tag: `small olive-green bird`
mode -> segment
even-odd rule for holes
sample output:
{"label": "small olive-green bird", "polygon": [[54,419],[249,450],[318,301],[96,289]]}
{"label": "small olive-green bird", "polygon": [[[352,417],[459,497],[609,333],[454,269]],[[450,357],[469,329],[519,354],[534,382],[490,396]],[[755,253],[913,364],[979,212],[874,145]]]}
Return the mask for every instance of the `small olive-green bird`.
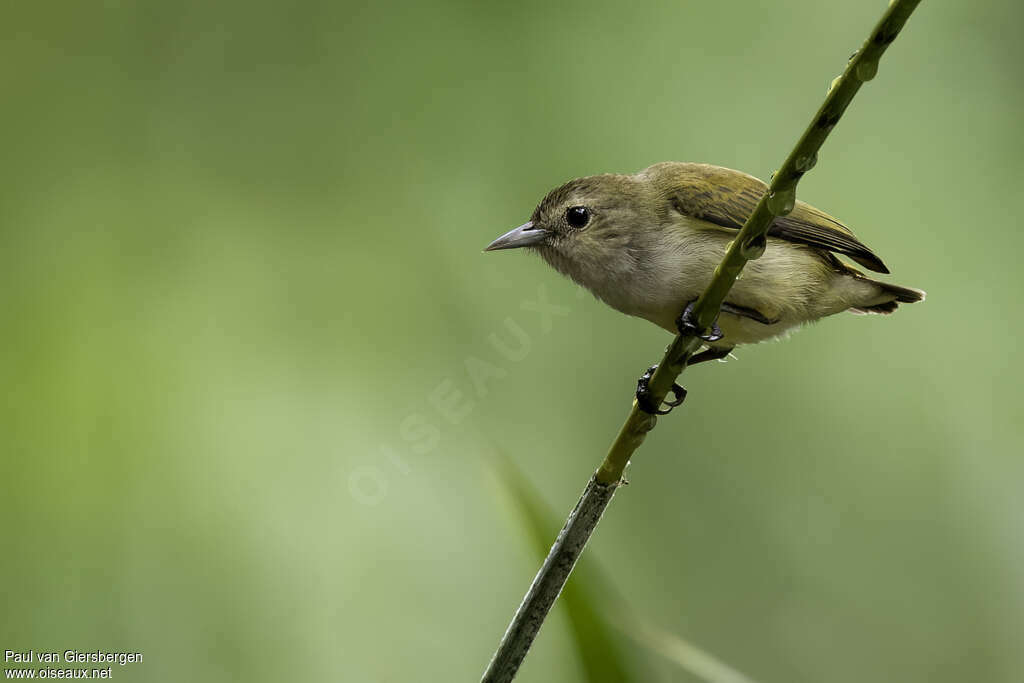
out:
{"label": "small olive-green bird", "polygon": [[[575,179],[551,191],[535,209],[530,221],[496,239],[485,250],[527,247],[537,251],[548,263],[619,311],[646,319],[674,334],[683,308],[701,294],[728,247],[768,186],[746,173],[706,164],[664,161],[632,175],[606,174]],[[843,311],[890,314],[901,304],[923,301],[925,292],[872,279],[836,258],[840,254],[874,272],[889,273],[880,259],[835,218],[799,200],[790,214],[775,219],[769,230],[766,250],[760,259],[749,262],[726,298],[718,322],[724,337],[707,341],[708,350],[692,358],[690,363],[725,357],[733,347],[774,338],[800,325]]]}

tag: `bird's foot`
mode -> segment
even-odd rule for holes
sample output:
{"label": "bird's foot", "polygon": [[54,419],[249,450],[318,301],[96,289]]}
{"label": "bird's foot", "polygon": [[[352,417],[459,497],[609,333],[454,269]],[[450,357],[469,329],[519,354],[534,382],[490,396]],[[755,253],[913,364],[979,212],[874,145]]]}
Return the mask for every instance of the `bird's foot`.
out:
{"label": "bird's foot", "polygon": [[653,405],[653,399],[650,394],[649,383],[658,365],[653,365],[638,379],[636,397],[638,407],[645,412],[652,415],[666,415],[675,407],[680,405],[685,401],[687,390],[675,382],[671,388],[673,400],[663,400],[662,404],[669,407],[663,409],[658,405]]}
{"label": "bird's foot", "polygon": [[683,312],[676,321],[677,330],[682,334],[689,334],[697,337],[706,342],[714,342],[722,339],[724,335],[719,327],[717,323],[717,315],[711,325],[710,329],[702,335],[691,312],[697,300],[695,299],[687,304]]}

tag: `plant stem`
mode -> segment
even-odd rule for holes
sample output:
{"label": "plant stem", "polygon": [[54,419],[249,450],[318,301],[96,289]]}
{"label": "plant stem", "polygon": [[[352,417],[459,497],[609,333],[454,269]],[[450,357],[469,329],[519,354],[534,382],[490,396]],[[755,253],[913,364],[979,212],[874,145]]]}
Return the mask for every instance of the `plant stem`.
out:
{"label": "plant stem", "polygon": [[619,485],[600,484],[593,476],[588,483],[579,501],[560,532],[508,628],[482,680],[492,683],[511,681],[528,651],[546,616],[562,589],[579,556]]}
{"label": "plant stem", "polygon": [[[731,244],[708,285],[692,309],[692,317],[699,331],[676,335],[647,385],[653,405],[660,405],[692,356],[703,343],[700,337],[713,323],[724,300],[746,263],[761,256],[766,246],[767,232],[773,220],[793,210],[798,182],[816,163],[818,151],[863,83],[875,77],[880,58],[888,46],[893,42],[920,0],[892,0],[884,14],[860,49],[851,58],[842,74],[833,82],[823,103],[786,159],[773,176],[768,188]],[[635,400],[632,408],[602,463],[588,484],[518,609],[482,679],[483,683],[503,683],[512,680],[577,559],[622,480],[624,470],[633,454],[656,424],[657,418],[641,410]]]}

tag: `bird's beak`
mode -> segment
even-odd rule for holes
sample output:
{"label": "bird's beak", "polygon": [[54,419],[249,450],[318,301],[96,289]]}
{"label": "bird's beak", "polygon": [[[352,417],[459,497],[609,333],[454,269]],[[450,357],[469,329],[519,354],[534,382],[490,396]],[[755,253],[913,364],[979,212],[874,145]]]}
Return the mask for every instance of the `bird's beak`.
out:
{"label": "bird's beak", "polygon": [[524,224],[502,235],[486,247],[484,251],[488,251],[517,248],[535,245],[541,242],[550,234],[549,231],[534,227],[533,221]]}

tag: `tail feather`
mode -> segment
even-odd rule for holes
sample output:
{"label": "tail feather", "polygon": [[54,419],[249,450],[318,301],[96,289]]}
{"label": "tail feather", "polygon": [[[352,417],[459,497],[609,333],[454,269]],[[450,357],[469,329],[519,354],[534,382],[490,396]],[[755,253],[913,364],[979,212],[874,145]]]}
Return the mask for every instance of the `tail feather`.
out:
{"label": "tail feather", "polygon": [[926,292],[915,288],[909,288],[882,282],[874,281],[880,288],[883,292],[893,295],[896,302],[905,303],[914,303],[924,301],[926,297]]}
{"label": "tail feather", "polygon": [[922,290],[905,287],[869,279],[862,278],[877,288],[875,297],[870,302],[848,309],[852,312],[862,314],[880,314],[887,315],[896,311],[900,303],[914,303],[926,300],[926,293]]}

